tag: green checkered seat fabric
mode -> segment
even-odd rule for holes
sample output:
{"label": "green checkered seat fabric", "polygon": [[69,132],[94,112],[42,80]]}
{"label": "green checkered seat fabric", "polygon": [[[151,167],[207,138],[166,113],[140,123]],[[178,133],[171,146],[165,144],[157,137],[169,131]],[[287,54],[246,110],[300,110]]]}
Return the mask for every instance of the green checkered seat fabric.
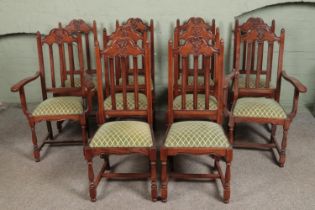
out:
{"label": "green checkered seat fabric", "polygon": [[[127,98],[127,108],[134,111],[135,107],[134,92],[129,92],[126,94]],[[147,98],[145,94],[139,93],[139,97],[138,95],[139,101],[139,110],[143,110],[147,109]],[[116,110],[123,110],[123,94],[121,93],[117,93],[115,94],[116,104]],[[105,99],[104,104],[104,109],[107,110],[112,110],[112,101],[111,96],[109,96]]]}
{"label": "green checkered seat fabric", "polygon": [[59,115],[71,115],[82,114],[84,110],[83,109],[82,98],[80,97],[69,96],[66,96],[62,97],[55,97],[47,99],[40,103],[35,109],[32,114],[34,116],[40,116]]}
{"label": "green checkered seat fabric", "polygon": [[287,118],[287,116],[284,110],[278,102],[277,102],[273,99],[261,97],[245,97],[237,100],[233,111],[233,115],[237,117],[245,117],[264,118],[283,119]]}
{"label": "green checkered seat fabric", "polygon": [[[81,87],[81,82],[80,78],[76,77],[75,79],[74,77],[74,87]],[[69,77],[66,81],[65,79],[65,87],[71,87],[71,80]],[[92,83],[93,83],[96,88],[97,86],[97,81],[96,77],[92,77]]]}
{"label": "green checkered seat fabric", "polygon": [[89,144],[90,147],[150,147],[153,145],[150,127],[148,123],[136,121],[116,121],[114,122],[109,122],[104,124],[99,128]]}
{"label": "green checkered seat fabric", "polygon": [[[198,76],[197,79],[197,83],[200,85],[204,85],[204,76]],[[189,85],[193,85],[194,83],[194,76],[188,76],[187,84]],[[182,83],[182,76],[181,74],[178,80],[178,85],[181,85]],[[214,81],[211,79],[210,78],[209,82],[212,87],[214,85]]]}
{"label": "green checkered seat fabric", "polygon": [[[250,75],[249,80],[249,88],[256,88],[256,75]],[[246,76],[244,75],[240,75],[239,79],[239,83],[238,84],[239,88],[245,88],[246,80]],[[262,77],[261,76],[258,84],[258,88],[264,88],[265,86],[266,79]]]}
{"label": "green checkered seat fabric", "polygon": [[[197,109],[200,110],[205,110],[205,94],[198,94],[197,97]],[[181,110],[182,106],[182,95],[176,96],[173,102],[173,109],[176,110]],[[186,110],[193,110],[193,94],[186,94]],[[211,96],[209,98],[209,110],[217,110],[217,101],[215,97]]]}
{"label": "green checkered seat fabric", "polygon": [[173,123],[168,133],[165,143],[165,147],[213,147],[226,148],[231,146],[222,128],[219,124],[213,122],[201,121],[185,121]]}

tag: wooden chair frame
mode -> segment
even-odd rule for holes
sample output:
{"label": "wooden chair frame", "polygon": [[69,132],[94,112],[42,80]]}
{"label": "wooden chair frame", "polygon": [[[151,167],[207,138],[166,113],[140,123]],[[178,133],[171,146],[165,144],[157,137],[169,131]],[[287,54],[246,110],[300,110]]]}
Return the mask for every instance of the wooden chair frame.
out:
{"label": "wooden chair frame", "polygon": [[[229,135],[230,143],[234,145],[234,147],[239,148],[264,149],[270,150],[278,152],[279,156],[278,163],[280,167],[284,166],[286,157],[287,137],[290,125],[297,112],[299,93],[305,93],[307,90],[305,86],[296,79],[287,75],[283,68],[284,41],[285,37],[285,32],[283,28],[279,37],[274,33],[275,23],[273,20],[271,28],[265,24],[261,18],[251,18],[240,27],[237,20],[235,31],[235,49],[234,62],[235,68],[229,78],[233,80],[233,101],[231,111],[229,114]],[[293,107],[291,113],[287,114],[287,119],[256,118],[252,117],[239,117],[233,116],[233,109],[238,98],[245,97],[259,97],[263,96],[268,98],[272,98],[279,103],[282,78],[294,86]],[[270,140],[267,144],[234,142],[234,130],[235,124],[240,122],[254,122],[262,124],[271,124],[271,135]],[[274,43],[279,43],[279,48],[278,65],[277,70],[276,87],[271,87],[269,84],[271,79],[272,61],[274,47]],[[241,70],[240,67],[240,47],[241,43],[248,43],[253,45],[247,45],[247,56],[251,56],[251,59],[247,59],[245,69]],[[262,69],[263,45],[264,42],[268,42],[267,67],[266,71]],[[253,43],[258,43],[257,68],[255,71],[251,62],[256,53],[249,52],[254,50]],[[276,129],[277,125],[283,125],[283,135],[281,143],[280,145],[275,137]],[[246,75],[246,83],[244,88],[239,88],[238,83],[240,73]],[[249,74],[256,74],[255,88],[249,88]],[[265,88],[259,88],[260,76],[262,74],[266,74]]]}
{"label": "wooden chair frame", "polygon": [[[147,42],[144,49],[139,48],[131,38],[127,37],[116,37],[104,50],[100,50],[98,42],[95,45],[98,86],[98,103],[99,107],[98,112],[99,124],[106,123],[106,117],[125,117],[140,116],[145,117],[151,128],[151,135],[154,137],[152,129],[152,104],[150,72],[150,50],[149,43]],[[157,186],[156,163],[156,146],[153,138],[153,147],[118,147],[94,148],[87,146],[84,149],[84,154],[88,164],[89,183],[90,182],[89,188],[91,201],[96,201],[96,189],[102,177],[110,179],[138,179],[151,178],[151,195],[152,201],[157,201]],[[127,64],[126,60],[127,56],[133,56],[134,58],[143,55],[145,59],[145,76],[147,103],[147,110],[139,110],[139,104],[138,93],[140,92],[138,82],[138,69],[136,64],[134,71],[135,81],[133,87],[128,87],[130,92],[131,88],[133,88],[135,95],[135,110],[129,110],[127,107],[127,100],[126,95],[128,91],[126,82],[127,72]],[[150,173],[115,173],[110,171],[110,167],[108,155],[115,154],[119,155],[136,153],[147,156],[150,162]],[[101,58],[104,58],[105,74],[105,82],[109,83],[110,90],[108,92],[112,100],[112,110],[105,110],[103,104],[104,100],[103,87],[102,61]],[[114,59],[119,57],[119,61],[123,64],[121,69],[123,82],[122,85],[115,83],[114,76],[115,76],[114,69],[115,68]],[[93,157],[101,155],[105,162],[98,175],[95,178],[93,167]],[[115,98],[115,94],[118,91],[123,93],[123,109],[121,110],[116,109]]]}
{"label": "wooden chair frame", "polygon": [[[215,46],[209,46],[206,40],[199,37],[192,37],[186,41],[186,44],[178,48],[174,48],[171,40],[169,41],[168,50],[169,55],[168,60],[169,75],[168,96],[168,115],[176,115],[176,117],[186,116],[186,118],[206,117],[211,119],[221,125],[223,121],[223,71],[224,41],[217,41]],[[230,187],[232,152],[232,148],[196,147],[167,147],[163,145],[160,149],[160,158],[162,163],[161,180],[161,197],[163,202],[167,202],[168,187],[167,189],[169,175],[170,176],[176,179],[200,179],[211,180],[220,179],[224,189],[224,202],[229,202],[230,194]],[[211,56],[215,56],[215,72],[216,70],[215,90],[214,94],[217,98],[218,104],[218,110],[214,111],[197,110],[196,108],[197,83],[197,59],[199,55],[203,55],[204,57],[208,57],[208,62]],[[185,60],[190,55],[194,55],[194,110],[185,110],[185,95],[186,83],[184,79],[182,85],[183,85],[182,110],[177,112],[173,110],[173,97],[174,75],[175,68],[173,64],[175,59],[178,55],[183,56]],[[203,155],[206,154],[211,155],[214,159],[214,166],[218,173],[200,174],[184,174],[171,171],[168,176],[167,165],[168,158],[174,157],[179,154]],[[204,89],[206,94],[205,107],[209,107],[209,103],[210,89],[209,80],[210,68],[205,68],[206,80]],[[219,161],[222,159],[226,162],[226,169],[225,174],[223,174]],[[169,126],[166,137],[173,121],[173,116],[169,116]],[[188,69],[184,66],[183,71],[184,77],[187,76]]]}
{"label": "wooden chair frame", "polygon": [[[69,145],[86,144],[87,140],[86,131],[86,116],[91,110],[91,104],[88,104],[88,108],[81,114],[44,116],[33,116],[27,107],[26,97],[24,87],[29,83],[39,78],[41,83],[42,97],[44,102],[48,97],[47,94],[51,93],[55,96],[81,96],[84,98],[91,98],[90,91],[93,87],[85,77],[82,51],[81,36],[71,36],[65,29],[55,28],[57,29],[52,29],[48,35],[44,37],[37,31],[37,44],[39,63],[39,69],[34,76],[25,78],[11,87],[11,92],[19,92],[23,112],[28,120],[32,132],[33,154],[36,162],[40,161],[40,151],[45,144],[56,145]],[[51,121],[63,121],[66,120],[70,120],[79,121],[82,129],[82,140],[78,141],[60,141],[54,139],[58,136],[56,134],[54,137],[52,128]],[[79,69],[77,70],[70,63],[70,70],[67,72],[65,60],[65,52],[64,45],[68,46],[69,61],[73,60],[73,46],[77,45],[79,61]],[[53,52],[53,45],[58,44],[60,63],[61,87],[56,87],[55,70]],[[47,87],[46,83],[44,59],[43,54],[43,47],[45,44],[49,47],[49,56],[51,79],[52,87]],[[39,146],[38,143],[34,125],[42,121],[46,121],[48,133],[47,138],[46,136],[43,141]],[[80,74],[81,84],[86,84],[79,88],[73,87],[65,87],[64,80],[64,76],[69,74],[72,82],[73,80],[74,74]],[[61,124],[58,124],[59,134],[61,131]]]}

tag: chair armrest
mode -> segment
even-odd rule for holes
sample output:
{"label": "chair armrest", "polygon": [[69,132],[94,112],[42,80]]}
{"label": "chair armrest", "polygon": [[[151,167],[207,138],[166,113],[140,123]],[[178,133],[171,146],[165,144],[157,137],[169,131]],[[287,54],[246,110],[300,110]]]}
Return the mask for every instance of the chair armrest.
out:
{"label": "chair armrest", "polygon": [[282,77],[293,85],[299,92],[304,93],[307,91],[306,85],[305,87],[298,79],[297,79],[288,75],[285,71],[282,71]]}
{"label": "chair armrest", "polygon": [[31,76],[24,79],[20,81],[11,87],[11,91],[14,92],[20,91],[21,89],[22,88],[27,84],[32,81],[38,78],[40,74],[38,73],[40,72],[36,72],[34,76]]}

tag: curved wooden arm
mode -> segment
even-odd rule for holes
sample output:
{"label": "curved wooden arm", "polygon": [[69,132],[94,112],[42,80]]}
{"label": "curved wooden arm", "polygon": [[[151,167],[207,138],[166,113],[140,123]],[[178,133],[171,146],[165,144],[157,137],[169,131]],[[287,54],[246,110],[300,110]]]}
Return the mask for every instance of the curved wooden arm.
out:
{"label": "curved wooden arm", "polygon": [[293,99],[293,106],[290,114],[288,114],[288,118],[292,121],[294,117],[295,117],[297,112],[298,106],[299,92],[304,93],[308,90],[307,89],[300,81],[295,78],[288,75],[287,74],[285,71],[282,71],[282,76],[285,80],[289,82],[295,87]]}
{"label": "curved wooden arm", "polygon": [[293,85],[299,92],[303,93],[307,92],[307,90],[306,86],[303,85],[300,81],[295,78],[290,76],[284,71],[282,71],[282,77]]}
{"label": "curved wooden arm", "polygon": [[38,78],[40,74],[38,73],[40,72],[36,72],[34,76],[31,76],[24,79],[20,81],[11,87],[11,91],[14,92],[21,91],[19,90],[25,86],[25,85],[34,80]]}

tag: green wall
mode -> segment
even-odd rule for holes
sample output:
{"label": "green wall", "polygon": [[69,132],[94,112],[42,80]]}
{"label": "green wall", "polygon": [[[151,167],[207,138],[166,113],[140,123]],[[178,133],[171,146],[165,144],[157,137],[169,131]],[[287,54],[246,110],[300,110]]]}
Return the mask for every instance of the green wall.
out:
{"label": "green wall", "polygon": [[[242,21],[251,16],[259,16],[268,21],[275,19],[278,32],[282,26],[286,29],[285,66],[287,72],[297,77],[308,86],[309,92],[301,97],[301,104],[310,104],[314,102],[314,90],[313,86],[315,75],[315,40],[311,37],[315,30],[315,25],[311,23],[315,18],[315,7],[311,3],[287,4],[282,0],[268,0],[264,1],[252,0],[241,0],[237,1],[225,0],[218,1],[200,0],[196,1],[186,0],[159,1],[153,0],[137,0],[129,1],[125,0],[107,1],[98,0],[94,1],[73,0],[65,1],[58,0],[54,1],[35,0],[31,1],[17,1],[1,0],[0,5],[0,84],[0,102],[19,102],[19,95],[10,92],[10,86],[26,76],[32,75],[38,68],[35,36],[22,34],[12,35],[16,33],[33,33],[38,30],[45,34],[52,28],[57,26],[58,22],[65,24],[74,18],[82,18],[89,22],[96,19],[100,34],[102,28],[106,27],[109,32],[113,31],[116,18],[122,21],[130,17],[140,17],[146,20],[153,19],[155,24],[155,48],[157,95],[159,103],[158,109],[162,109],[166,98],[167,70],[167,42],[171,35],[176,19],[185,20],[192,16],[200,16],[209,21],[214,17],[225,42],[225,64],[226,72],[230,71],[231,63],[232,39],[231,32],[235,17],[240,17]],[[30,102],[36,102],[40,100],[39,82],[35,82],[27,88],[27,95]],[[291,91],[281,99],[284,104],[291,104],[292,91]],[[285,86],[285,91],[290,89]],[[265,5],[274,5],[268,7]]]}

